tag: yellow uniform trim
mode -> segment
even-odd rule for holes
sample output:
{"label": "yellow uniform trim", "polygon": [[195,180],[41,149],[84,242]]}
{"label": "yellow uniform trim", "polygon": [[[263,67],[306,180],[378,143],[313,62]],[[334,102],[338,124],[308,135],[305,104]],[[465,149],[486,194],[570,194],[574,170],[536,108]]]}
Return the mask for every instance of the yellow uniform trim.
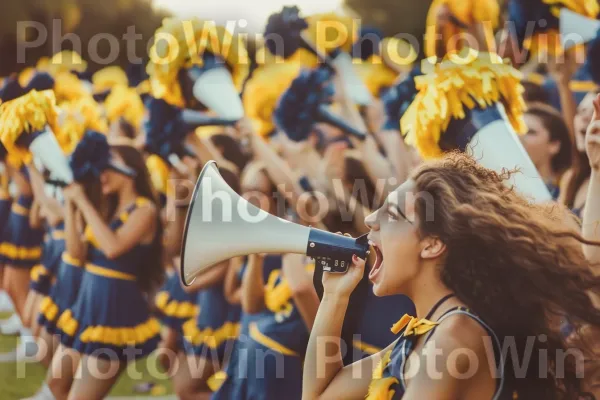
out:
{"label": "yellow uniform trim", "polygon": [[11,209],[13,213],[23,216],[28,216],[30,209],[16,202],[12,204],[12,208]]}
{"label": "yellow uniform trim", "polygon": [[131,213],[137,209],[142,207],[150,203],[150,202],[151,201],[146,198],[140,197],[136,199],[135,204],[136,207],[132,210],[123,212],[119,217],[123,224],[127,221]]}
{"label": "yellow uniform trim", "polygon": [[368,344],[364,342],[357,340],[353,340],[353,347],[357,348],[358,349],[367,354],[372,355],[377,353],[381,351],[383,349]]}
{"label": "yellow uniform trim", "polygon": [[144,343],[156,336],[160,334],[160,325],[157,319],[151,318],[145,322],[134,327],[117,327],[95,326],[90,326],[83,331],[79,338],[83,342],[93,342],[119,346],[124,346]]}
{"label": "yellow uniform trim", "polygon": [[134,275],[118,271],[88,263],[86,266],[86,271],[92,274],[108,278],[123,280],[131,281],[135,281],[137,279]]}
{"label": "yellow uniform trim", "polygon": [[227,340],[237,338],[239,335],[240,324],[238,323],[228,322],[219,328],[213,330],[212,328],[207,328],[201,331],[196,324],[195,318],[193,318],[184,323],[182,327],[184,335],[189,342],[196,346],[204,344],[210,348],[215,349]]}
{"label": "yellow uniform trim", "polygon": [[61,230],[59,231],[53,231],[51,235],[52,239],[57,240],[64,240],[65,238],[65,232]]}
{"label": "yellow uniform trim", "polygon": [[42,250],[40,246],[29,248],[16,246],[10,243],[2,243],[0,246],[0,253],[10,259],[15,260],[35,260],[41,258]]}
{"label": "yellow uniform trim", "polygon": [[78,321],[73,318],[71,310],[67,310],[62,313],[58,319],[56,326],[65,333],[70,336],[74,336],[77,330],[78,326]]}
{"label": "yellow uniform trim", "polygon": [[30,279],[35,282],[39,282],[41,276],[47,276],[49,275],[48,271],[43,264],[38,264],[33,267],[30,272]]}
{"label": "yellow uniform trim", "polygon": [[572,81],[569,83],[569,87],[572,91],[579,92],[590,92],[594,91],[598,89],[598,85],[592,81]]}
{"label": "yellow uniform trim", "polygon": [[261,333],[256,324],[257,323],[251,323],[249,330],[250,337],[259,343],[268,348],[278,352],[284,355],[290,356],[299,357],[298,353],[288,348],[265,335]]}
{"label": "yellow uniform trim", "polygon": [[524,81],[530,82],[539,86],[543,85],[546,79],[544,75],[537,73],[529,73],[524,79]]}
{"label": "yellow uniform trim", "polygon": [[398,378],[392,377],[383,378],[383,374],[384,370],[391,361],[391,350],[387,351],[373,371],[372,376],[372,380],[369,386],[368,394],[366,398],[368,400],[372,400],[389,399],[393,398],[395,391],[392,387],[395,385],[399,384]]}
{"label": "yellow uniform trim", "polygon": [[63,262],[71,265],[77,267],[81,267],[85,264],[81,261],[73,257],[69,254],[66,252],[65,251],[62,255],[62,260]]}
{"label": "yellow uniform trim", "polygon": [[[293,293],[286,279],[283,277],[277,281],[281,274],[281,269],[276,269],[270,273],[267,283],[265,286],[265,305],[271,312],[276,313],[286,308],[292,297]],[[310,273],[310,272],[314,271],[314,263],[310,263],[305,266],[305,270]]]}
{"label": "yellow uniform trim", "polygon": [[58,307],[52,300],[48,295],[47,297],[43,298],[40,304],[40,313],[49,321],[54,321],[56,318],[58,314]]}
{"label": "yellow uniform trim", "polygon": [[207,384],[209,388],[212,392],[216,392],[223,384],[227,378],[227,376],[226,372],[221,370],[212,375],[207,381]]}
{"label": "yellow uniform trim", "polygon": [[199,311],[199,307],[197,305],[190,302],[179,302],[175,300],[170,300],[169,302],[170,294],[165,291],[161,291],[156,295],[155,300],[155,305],[165,316],[183,319],[187,319],[192,318],[197,315]]}

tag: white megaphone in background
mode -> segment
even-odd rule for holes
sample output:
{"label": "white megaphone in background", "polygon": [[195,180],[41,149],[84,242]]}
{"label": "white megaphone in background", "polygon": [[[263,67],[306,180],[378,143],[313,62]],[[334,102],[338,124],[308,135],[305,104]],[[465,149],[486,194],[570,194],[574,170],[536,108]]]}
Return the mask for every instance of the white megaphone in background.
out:
{"label": "white megaphone in background", "polygon": [[189,69],[188,74],[192,80],[193,84],[192,92],[195,98],[209,109],[215,112],[217,116],[224,119],[236,121],[244,117],[244,111],[241,99],[235,87],[232,77],[223,60],[209,53],[205,53],[202,57],[204,62],[202,66],[195,66]]}
{"label": "white megaphone in background", "polygon": [[68,160],[61,148],[54,134],[48,125],[45,130],[26,136],[28,142],[28,147],[30,151],[48,171],[50,171],[53,177],[56,181],[67,185],[73,182],[73,173],[69,165]]}
{"label": "white megaphone in background", "polygon": [[565,50],[579,44],[585,43],[595,38],[600,27],[600,21],[595,19],[589,18],[563,7],[560,12],[559,24],[560,28],[561,44]]}
{"label": "white megaphone in background", "polygon": [[184,230],[181,257],[181,277],[184,285],[190,285],[195,277],[221,262],[235,257],[259,253],[295,253],[306,254],[315,259],[315,264],[328,272],[345,272],[350,265],[353,253],[364,259],[369,252],[367,236],[364,235],[356,239],[304,226],[287,221],[270,214],[256,207],[238,195],[225,181],[221,176],[214,161],[210,161],[204,167],[196,184],[189,207]]}
{"label": "white megaphone in background", "polygon": [[360,106],[366,106],[372,103],[373,99],[368,89],[363,81],[359,77],[354,68],[351,55],[346,52],[338,50],[331,55],[332,59],[331,62],[335,68],[337,73],[339,73],[345,88],[350,98]]}
{"label": "white megaphone in background", "polygon": [[500,173],[505,170],[518,170],[518,173],[512,174],[507,184],[514,186],[517,192],[537,203],[542,203],[552,201],[552,196],[539,173],[505,114],[504,108],[500,103],[496,103],[483,110],[476,108],[469,110],[469,116],[461,120],[452,120],[440,141],[440,148],[447,150],[458,148],[470,155],[481,165],[486,168]]}

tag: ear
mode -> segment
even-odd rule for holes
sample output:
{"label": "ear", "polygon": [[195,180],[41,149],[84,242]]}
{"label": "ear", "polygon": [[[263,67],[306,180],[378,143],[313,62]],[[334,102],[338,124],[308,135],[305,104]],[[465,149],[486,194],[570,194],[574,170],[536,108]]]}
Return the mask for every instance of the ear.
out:
{"label": "ear", "polygon": [[433,259],[438,258],[444,254],[446,250],[446,245],[437,237],[427,237],[421,241],[421,251],[420,256],[424,259]]}

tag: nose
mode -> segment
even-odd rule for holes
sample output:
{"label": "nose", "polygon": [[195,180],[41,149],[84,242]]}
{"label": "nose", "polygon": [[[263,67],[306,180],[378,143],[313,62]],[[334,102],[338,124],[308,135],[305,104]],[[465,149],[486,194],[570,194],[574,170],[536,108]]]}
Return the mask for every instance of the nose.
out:
{"label": "nose", "polygon": [[377,230],[379,229],[378,216],[379,210],[376,210],[365,218],[365,225],[372,230]]}

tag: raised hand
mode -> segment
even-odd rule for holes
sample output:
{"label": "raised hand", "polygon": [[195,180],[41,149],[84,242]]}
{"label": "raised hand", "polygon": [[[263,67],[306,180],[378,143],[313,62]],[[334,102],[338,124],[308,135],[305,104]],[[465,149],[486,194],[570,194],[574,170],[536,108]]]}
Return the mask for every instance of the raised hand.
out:
{"label": "raised hand", "polygon": [[594,172],[598,172],[600,169],[600,95],[598,95],[594,101],[594,112],[591,123],[588,127],[585,140],[586,148],[586,152],[588,156],[591,168]]}

